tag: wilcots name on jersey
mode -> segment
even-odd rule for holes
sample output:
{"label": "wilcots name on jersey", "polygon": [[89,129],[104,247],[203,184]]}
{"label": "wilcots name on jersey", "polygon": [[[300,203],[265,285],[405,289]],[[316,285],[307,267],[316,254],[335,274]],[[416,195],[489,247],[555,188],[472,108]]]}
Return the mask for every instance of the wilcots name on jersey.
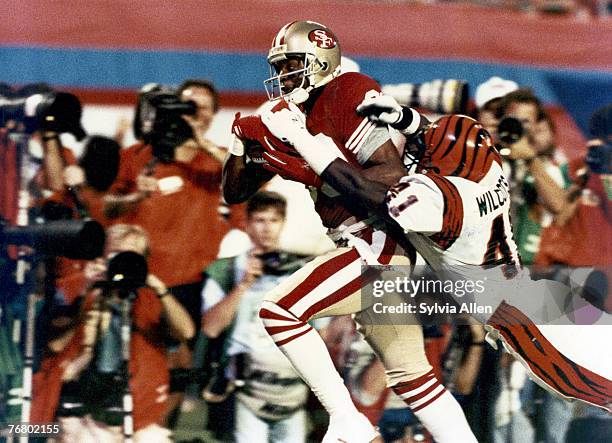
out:
{"label": "wilcots name on jersey", "polygon": [[503,175],[500,175],[498,180],[493,189],[485,192],[479,196],[476,197],[476,201],[481,217],[502,207],[508,200],[510,195],[509,192],[509,185],[506,179]]}

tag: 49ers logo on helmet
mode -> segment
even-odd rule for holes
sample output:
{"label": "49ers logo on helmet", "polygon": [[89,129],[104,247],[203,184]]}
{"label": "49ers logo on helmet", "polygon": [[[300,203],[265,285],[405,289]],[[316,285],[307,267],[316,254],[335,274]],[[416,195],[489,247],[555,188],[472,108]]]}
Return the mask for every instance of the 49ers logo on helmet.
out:
{"label": "49ers logo on helmet", "polygon": [[308,37],[310,41],[316,44],[319,48],[326,49],[330,49],[335,47],[336,43],[335,39],[333,35],[327,31],[323,29],[317,29],[310,32]]}

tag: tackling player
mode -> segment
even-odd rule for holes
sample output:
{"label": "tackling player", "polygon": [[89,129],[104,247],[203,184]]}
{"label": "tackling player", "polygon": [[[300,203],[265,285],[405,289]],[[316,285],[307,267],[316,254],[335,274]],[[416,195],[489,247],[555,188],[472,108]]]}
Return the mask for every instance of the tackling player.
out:
{"label": "tackling player", "polygon": [[[274,135],[295,148],[323,180],[336,190],[375,211],[383,217],[399,225],[415,248],[434,269],[443,275],[456,278],[486,275],[497,283],[493,291],[488,291],[476,302],[497,308],[491,316],[481,316],[489,333],[489,340],[500,339],[508,351],[524,364],[534,379],[549,390],[567,399],[578,399],[610,411],[612,403],[612,382],[601,374],[610,374],[609,358],[586,351],[582,341],[578,347],[570,346],[578,341],[575,334],[583,331],[601,336],[602,329],[546,326],[546,322],[560,324],[567,318],[557,305],[557,298],[569,296],[567,288],[555,282],[542,280],[533,283],[522,269],[512,234],[509,212],[508,184],[501,169],[501,159],[489,135],[478,122],[468,117],[456,115],[445,116],[433,123],[423,125],[419,114],[409,108],[402,108],[390,97],[375,97],[364,101],[357,109],[370,114],[371,118],[402,130],[407,137],[407,148],[417,164],[417,174],[402,177],[395,185],[390,186],[370,180],[357,169],[320,146],[307,129],[302,113],[294,107],[264,114],[261,119]],[[263,156],[273,168],[287,168],[291,160],[287,154],[269,149]],[[536,296],[542,303],[538,327],[531,318]],[[609,315],[600,311],[600,324],[610,324]]]}
{"label": "tackling player", "polygon": [[[355,408],[348,392],[334,367],[321,337],[306,323],[313,318],[356,313],[355,320],[363,326],[360,330],[386,366],[390,384],[403,386],[402,395],[438,442],[476,442],[459,405],[436,379],[424,353],[422,331],[418,325],[400,327],[366,323],[374,317],[361,304],[361,266],[369,260],[385,264],[409,264],[405,251],[384,232],[370,227],[369,212],[355,206],[352,201],[321,182],[312,170],[301,167],[299,180],[310,185],[316,210],[339,247],[312,261],[266,296],[260,314],[267,331],[330,413],[330,424],[323,442],[368,442],[376,437],[375,430]],[[378,126],[355,113],[355,108],[364,98],[380,95],[380,86],[369,77],[358,73],[340,74],[340,46],[334,34],[325,26],[309,21],[297,21],[285,25],[275,37],[268,56],[273,75],[266,81],[271,99],[282,98],[274,109],[281,109],[288,101],[305,113],[308,127],[322,148],[345,160],[389,187],[405,173],[387,127]],[[223,193],[229,203],[241,203],[274,175],[262,168],[251,141],[255,140],[261,145],[274,144],[278,149],[289,150],[267,132],[258,116],[236,117],[232,130],[235,138],[223,170]]]}

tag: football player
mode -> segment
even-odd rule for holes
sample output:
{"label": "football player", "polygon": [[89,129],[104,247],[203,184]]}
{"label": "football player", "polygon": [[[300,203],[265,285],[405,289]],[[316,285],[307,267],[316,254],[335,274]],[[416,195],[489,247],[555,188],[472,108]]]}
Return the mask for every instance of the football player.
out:
{"label": "football player", "polygon": [[[610,330],[591,326],[560,326],[571,320],[559,305],[559,300],[566,300],[571,294],[565,286],[555,282],[543,280],[533,282],[522,268],[512,234],[509,212],[510,201],[507,181],[502,171],[500,157],[489,135],[479,122],[465,116],[447,115],[432,123],[422,124],[421,116],[410,108],[402,108],[390,97],[379,96],[366,99],[357,109],[370,115],[373,120],[396,127],[407,135],[406,149],[417,164],[416,174],[403,176],[395,185],[390,186],[370,180],[363,173],[329,151],[323,151],[308,130],[300,110],[294,107],[264,114],[261,119],[271,132],[282,141],[291,144],[320,176],[334,189],[373,210],[401,227],[403,234],[439,275],[454,278],[489,278],[487,291],[475,302],[493,307],[491,316],[481,312],[480,318],[489,332],[489,341],[500,340],[508,351],[524,364],[534,379],[549,390],[567,399],[578,399],[611,412],[612,384],[610,380],[610,357],[591,352],[598,347],[590,338],[588,347],[576,335],[600,336]],[[263,155],[273,168],[288,168],[293,158],[284,153],[269,148]],[[597,324],[611,325],[610,315],[599,310]]]}
{"label": "football player", "polygon": [[[368,260],[386,264],[409,264],[408,253],[384,232],[371,227],[368,212],[352,206],[352,201],[324,184],[302,159],[287,155],[296,161],[301,161],[299,181],[310,185],[316,210],[338,248],[312,261],[266,296],[260,314],[267,331],[317,396],[330,415],[330,424],[323,442],[369,442],[377,436],[374,428],[356,409],[342,380],[335,369],[322,339],[308,324],[309,320],[324,316],[354,314],[357,322],[366,325],[361,330],[386,367],[390,385],[402,386],[401,393],[418,417],[439,442],[476,442],[459,405],[436,379],[424,353],[422,331],[419,325],[401,327],[367,323],[371,318],[370,306],[361,306],[360,289],[362,285],[361,268]],[[277,110],[292,104],[303,112],[310,131],[321,148],[342,158],[379,182],[390,186],[404,174],[404,168],[387,129],[355,114],[355,107],[366,98],[380,95],[380,87],[373,79],[359,73],[340,73],[340,46],[334,34],[326,26],[310,21],[297,21],[285,25],[275,37],[268,56],[272,75],[265,83]],[[223,173],[223,193],[229,203],[241,203],[275,174],[262,168],[261,145],[270,145],[288,152],[287,148],[266,131],[259,116],[237,117],[231,130],[235,136]]]}

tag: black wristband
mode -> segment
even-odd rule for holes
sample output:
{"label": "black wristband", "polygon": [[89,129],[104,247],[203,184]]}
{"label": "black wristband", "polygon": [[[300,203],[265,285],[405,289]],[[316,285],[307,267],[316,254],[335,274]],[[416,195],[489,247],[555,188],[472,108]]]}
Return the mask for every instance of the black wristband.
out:
{"label": "black wristband", "polygon": [[171,293],[170,292],[166,290],[164,293],[156,295],[158,296],[156,297],[160,300],[166,296],[171,295]]}
{"label": "black wristband", "polygon": [[402,114],[400,120],[390,125],[394,128],[400,130],[406,129],[412,122],[413,116],[411,111],[409,107],[402,106]]}
{"label": "black wristband", "polygon": [[471,342],[470,346],[485,346],[486,342],[487,341],[481,341],[477,342]]}
{"label": "black wristband", "polygon": [[394,128],[401,131],[403,135],[407,137],[411,136],[416,133],[421,125],[421,119],[420,114],[408,106],[402,106],[402,115],[399,121],[391,125]]}

